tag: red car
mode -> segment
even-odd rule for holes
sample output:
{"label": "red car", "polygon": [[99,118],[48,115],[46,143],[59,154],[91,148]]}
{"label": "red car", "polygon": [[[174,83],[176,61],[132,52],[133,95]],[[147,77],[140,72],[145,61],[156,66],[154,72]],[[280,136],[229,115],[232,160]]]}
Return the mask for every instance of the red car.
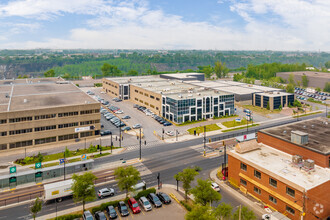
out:
{"label": "red car", "polygon": [[135,214],[140,213],[141,211],[141,210],[137,202],[134,198],[130,198],[128,201],[128,204],[134,215]]}

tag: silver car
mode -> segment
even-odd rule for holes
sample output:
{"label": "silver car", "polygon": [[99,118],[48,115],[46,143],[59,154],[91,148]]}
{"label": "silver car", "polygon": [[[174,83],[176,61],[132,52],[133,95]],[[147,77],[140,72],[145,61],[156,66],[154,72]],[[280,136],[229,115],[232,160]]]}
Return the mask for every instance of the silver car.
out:
{"label": "silver car", "polygon": [[106,188],[105,188],[98,190],[98,193],[97,194],[99,198],[102,198],[108,196],[113,196],[115,192],[114,193],[114,189],[110,188],[111,189]]}
{"label": "silver car", "polygon": [[152,209],[152,207],[150,203],[146,198],[147,197],[142,196],[144,197],[140,197],[139,202],[141,206],[142,206],[145,211],[151,211]]}

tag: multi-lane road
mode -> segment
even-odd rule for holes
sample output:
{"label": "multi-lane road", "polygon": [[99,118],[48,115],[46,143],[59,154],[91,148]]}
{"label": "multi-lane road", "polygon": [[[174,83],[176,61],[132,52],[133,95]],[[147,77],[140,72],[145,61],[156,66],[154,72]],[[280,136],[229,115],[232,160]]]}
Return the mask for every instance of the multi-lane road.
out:
{"label": "multi-lane road", "polygon": [[[198,166],[202,168],[202,170],[197,178],[207,179],[210,171],[218,167],[222,164],[224,157],[220,156],[212,158],[207,158],[203,157],[201,152],[194,146],[203,144],[203,138],[198,138],[187,141],[168,144],[164,143],[151,146],[144,146],[142,149],[142,155],[143,161],[137,165],[142,174],[141,179],[147,182],[147,187],[157,185],[157,174],[160,173],[162,183],[171,184],[177,184],[173,177],[173,176],[184,168]],[[20,205],[0,210],[0,219],[27,219],[31,218],[28,208],[29,204]],[[122,154],[109,156],[95,160],[95,168],[99,167],[107,163],[118,161],[121,159],[128,160],[140,157],[139,156],[139,146],[131,148]],[[298,119],[286,119],[288,120],[271,122],[251,129],[249,133],[255,130],[287,123],[295,122]],[[32,190],[42,190],[42,187],[35,186],[27,189],[22,189],[15,191],[11,194],[5,193],[0,193],[0,199],[6,196],[17,195],[26,193]],[[224,202],[231,203],[234,207],[239,205],[241,203],[237,199],[232,197],[224,191],[222,191],[222,201]],[[69,199],[57,204],[57,209],[58,211],[70,208],[76,206],[71,199]],[[39,215],[43,215],[55,212],[56,206],[53,202],[45,205]],[[230,135],[240,134],[243,130],[238,130],[208,137],[212,139],[224,137]],[[97,186],[96,189],[97,190],[103,187],[113,187],[118,194],[119,191],[116,182],[113,180],[102,186]],[[95,174],[99,176],[109,175],[109,178],[113,178],[111,170],[106,170],[102,171],[99,171]],[[321,114],[304,117],[298,120],[304,120],[320,116]]]}

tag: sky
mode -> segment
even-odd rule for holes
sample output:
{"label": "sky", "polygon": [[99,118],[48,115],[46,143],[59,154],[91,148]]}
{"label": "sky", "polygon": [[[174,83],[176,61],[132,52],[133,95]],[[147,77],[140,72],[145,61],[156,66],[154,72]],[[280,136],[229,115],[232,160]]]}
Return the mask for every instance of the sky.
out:
{"label": "sky", "polygon": [[40,48],[63,49],[157,49],[171,50],[175,49],[226,50],[251,50],[304,51],[330,51],[330,0],[0,0],[0,49],[31,49]]}

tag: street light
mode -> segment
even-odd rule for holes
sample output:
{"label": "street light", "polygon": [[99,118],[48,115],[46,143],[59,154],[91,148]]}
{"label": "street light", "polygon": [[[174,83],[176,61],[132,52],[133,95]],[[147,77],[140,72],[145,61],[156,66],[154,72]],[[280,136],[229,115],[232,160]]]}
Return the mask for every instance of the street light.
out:
{"label": "street light", "polygon": [[111,148],[111,155],[112,153],[112,148],[113,144],[112,135],[112,131],[111,133],[111,144],[110,142]]}
{"label": "street light", "polygon": [[224,151],[224,164],[225,168],[224,173],[224,180],[226,180],[226,172],[227,168],[226,170],[227,165],[226,162],[227,164],[226,152],[226,148],[225,141],[223,141]]}
{"label": "street light", "polygon": [[65,150],[64,152],[64,181],[66,178],[65,174],[66,175],[65,169],[66,159],[65,154]]}
{"label": "street light", "polygon": [[140,138],[139,142],[140,148],[140,161],[141,159],[141,153],[142,149],[141,144],[141,128],[139,129],[140,133],[139,140]]}
{"label": "street light", "polygon": [[203,151],[204,158],[206,155],[206,150],[205,152],[206,144],[206,126],[204,126],[204,153]]}

